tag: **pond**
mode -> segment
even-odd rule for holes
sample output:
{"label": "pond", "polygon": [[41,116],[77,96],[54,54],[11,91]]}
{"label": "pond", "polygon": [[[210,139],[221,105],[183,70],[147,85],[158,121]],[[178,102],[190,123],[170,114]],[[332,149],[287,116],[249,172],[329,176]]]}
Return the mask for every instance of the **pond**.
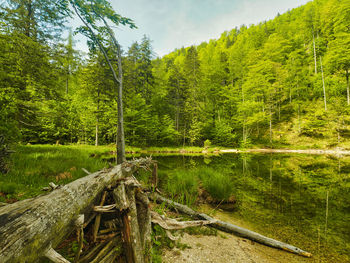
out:
{"label": "pond", "polygon": [[[160,187],[168,192],[175,185],[178,191],[182,189],[177,186],[185,184],[196,200],[197,185],[203,185],[201,174],[209,170],[218,181],[216,185],[219,190],[222,185],[225,192],[229,186],[229,192],[235,196],[236,202],[234,211],[230,212],[217,211],[215,217],[238,224],[265,235],[291,244],[313,253],[314,257],[309,262],[350,262],[350,157],[337,157],[321,155],[285,154],[222,154],[206,156],[202,155],[153,156],[159,163],[159,173]],[[187,178],[182,179],[181,175],[187,174],[191,177],[195,176],[195,171],[200,174],[193,182]],[[181,200],[188,203],[191,198],[182,195]],[[179,198],[178,194],[172,196]],[[223,177],[218,177],[218,173]]]}

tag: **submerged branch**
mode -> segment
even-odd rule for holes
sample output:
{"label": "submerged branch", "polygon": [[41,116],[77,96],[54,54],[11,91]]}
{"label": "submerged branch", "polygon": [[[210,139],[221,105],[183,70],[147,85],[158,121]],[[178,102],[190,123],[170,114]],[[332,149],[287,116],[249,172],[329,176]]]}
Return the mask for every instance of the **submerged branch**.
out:
{"label": "submerged branch", "polygon": [[217,220],[203,213],[197,212],[186,206],[165,198],[155,193],[149,197],[153,200],[159,203],[166,203],[171,207],[182,213],[189,215],[193,218],[210,221],[209,226],[223,231],[232,234],[245,238],[246,238],[264,245],[280,249],[306,257],[311,257],[312,254],[299,248],[283,242],[264,236],[260,234],[238,226],[228,223],[223,221]]}

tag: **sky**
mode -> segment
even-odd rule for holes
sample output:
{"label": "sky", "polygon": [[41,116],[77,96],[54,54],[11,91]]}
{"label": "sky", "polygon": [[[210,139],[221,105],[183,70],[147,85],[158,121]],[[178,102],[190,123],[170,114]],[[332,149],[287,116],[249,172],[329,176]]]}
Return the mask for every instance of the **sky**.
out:
{"label": "sky", "polygon": [[[122,26],[115,29],[116,36],[125,51],[130,45],[137,40],[139,43],[144,35],[148,36],[152,41],[152,45],[155,55],[161,57],[169,53],[177,48],[186,47],[193,45],[197,45],[205,41],[219,38],[224,31],[239,27],[244,24],[249,25],[272,19],[279,13],[281,14],[289,10],[302,5],[311,0],[110,0],[115,11],[123,16],[133,19],[138,29],[132,29]],[[81,36],[76,36],[76,48],[87,52],[86,40]],[[73,27],[77,25],[78,21],[76,20],[71,23]]]}

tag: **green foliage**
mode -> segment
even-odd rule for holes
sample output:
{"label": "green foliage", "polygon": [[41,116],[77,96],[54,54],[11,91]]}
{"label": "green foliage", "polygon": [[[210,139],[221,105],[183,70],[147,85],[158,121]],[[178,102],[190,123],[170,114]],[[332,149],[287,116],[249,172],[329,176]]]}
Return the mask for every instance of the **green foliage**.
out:
{"label": "green foliage", "polygon": [[236,136],[233,132],[233,128],[227,121],[221,120],[220,121],[216,121],[215,129],[213,132],[213,141],[218,145],[232,147],[234,144],[236,140]]}
{"label": "green foliage", "polygon": [[211,146],[211,141],[208,139],[204,141],[204,148],[207,149]]}
{"label": "green foliage", "polygon": [[181,203],[189,205],[193,205],[197,198],[199,185],[197,177],[193,173],[189,173],[185,170],[178,170],[173,173],[169,174],[168,177],[166,188],[167,193],[171,195],[174,200],[178,200]]}
{"label": "green foliage", "polygon": [[4,195],[8,195],[15,194],[17,191],[17,185],[14,183],[0,183],[0,192],[6,194]]}
{"label": "green foliage", "polygon": [[222,200],[227,201],[231,197],[234,192],[234,186],[233,179],[226,173],[228,172],[218,171],[208,167],[203,167],[194,171],[194,173],[199,177],[204,188],[211,196],[217,200]]}
{"label": "green foliage", "polygon": [[48,186],[51,181],[57,184],[65,184],[86,175],[80,168],[84,168],[91,172],[99,170],[106,166],[107,163],[95,158],[90,157],[91,154],[96,154],[108,151],[109,149],[105,147],[98,148],[90,146],[61,146],[38,145],[34,146],[17,146],[10,159],[10,171],[6,174],[0,174],[0,192],[8,193],[10,198],[23,199],[35,196],[42,193],[41,189]]}
{"label": "green foliage", "polygon": [[[135,28],[133,21],[116,13],[107,0],[90,1],[76,0],[64,0],[54,4],[46,0],[36,0],[27,5],[25,1],[7,0],[1,10],[0,27],[0,99],[0,132],[8,142],[17,141],[36,143],[115,143],[117,127],[117,99],[111,67],[118,73],[118,66],[114,58],[116,54],[122,56],[124,87],[125,136],[128,144],[142,146],[186,146],[202,146],[207,139],[217,145],[233,147],[237,146],[246,147],[260,143],[272,145],[280,142],[294,145],[295,140],[302,142],[304,135],[314,140],[328,139],[338,147],[345,141],[342,132],[350,129],[346,110],[350,102],[349,73],[349,5],[347,0],[314,1],[260,24],[240,27],[224,33],[217,39],[195,46],[179,49],[161,58],[155,58],[151,39],[145,36],[124,52],[119,53],[107,23]],[[85,61],[75,49],[72,33],[64,42],[56,37],[64,30],[63,21],[76,10],[87,24],[76,30],[89,38],[90,53]],[[323,92],[321,70],[321,59],[327,97],[328,113],[322,114]],[[111,58],[111,65],[106,64],[105,56]],[[35,11],[31,15],[27,8],[31,8]]]}

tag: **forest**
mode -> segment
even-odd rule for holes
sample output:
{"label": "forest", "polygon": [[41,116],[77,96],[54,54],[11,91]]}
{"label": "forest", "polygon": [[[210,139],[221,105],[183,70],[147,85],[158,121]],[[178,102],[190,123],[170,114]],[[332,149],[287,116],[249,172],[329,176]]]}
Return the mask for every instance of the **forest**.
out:
{"label": "forest", "polygon": [[[122,17],[109,0],[2,0],[0,7],[0,262],[121,262],[187,262],[190,257],[196,258],[194,262],[232,262],[232,257],[239,262],[348,262],[350,253],[349,227],[350,167],[350,0],[315,0],[260,23],[236,27],[222,33],[220,37],[196,45],[181,47],[161,57],[154,52],[152,36],[145,35],[128,47],[119,45],[118,29],[127,27],[136,30],[139,25],[132,18]],[[89,52],[80,51],[77,43],[83,36]],[[72,27],[74,19],[81,21],[80,26]]]}
{"label": "forest", "polygon": [[[196,46],[182,47],[163,57],[154,57],[151,37],[145,36],[121,52],[124,83],[124,113],[125,137],[128,145],[141,146],[202,146],[207,140],[217,146],[238,147],[302,144],[311,141],[314,147],[340,147],[350,136],[349,93],[350,47],[350,3],[346,0],[316,0],[256,25],[244,25],[223,33],[219,39],[213,39]],[[71,29],[68,38],[63,38],[63,32],[68,30],[67,20],[71,14],[64,0],[55,4],[48,0],[24,1],[9,0],[2,6],[0,16],[0,86],[0,134],[8,141],[35,144],[55,143],[110,144],[115,143],[117,130],[117,89],[110,70],[100,50],[91,44],[89,54],[84,54],[75,48],[75,36],[78,32]],[[113,61],[114,67],[118,68],[117,62]],[[106,50],[111,49],[106,42]]]}

